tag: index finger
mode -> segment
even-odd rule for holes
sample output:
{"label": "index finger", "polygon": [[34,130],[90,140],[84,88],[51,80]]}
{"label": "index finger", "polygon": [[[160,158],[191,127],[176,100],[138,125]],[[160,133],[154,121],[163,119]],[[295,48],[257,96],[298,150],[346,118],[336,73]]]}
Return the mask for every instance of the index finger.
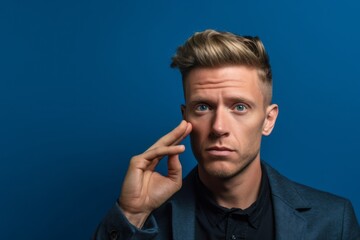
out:
{"label": "index finger", "polygon": [[180,124],[170,132],[159,139],[156,143],[151,146],[148,150],[150,150],[156,147],[163,146],[168,146],[175,145],[179,143],[190,133],[192,129],[192,125],[184,120],[182,120]]}

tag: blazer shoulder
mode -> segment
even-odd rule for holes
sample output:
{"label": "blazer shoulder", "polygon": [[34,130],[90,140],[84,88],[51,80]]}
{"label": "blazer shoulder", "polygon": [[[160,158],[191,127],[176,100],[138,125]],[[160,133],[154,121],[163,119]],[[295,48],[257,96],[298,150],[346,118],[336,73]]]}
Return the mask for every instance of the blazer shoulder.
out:
{"label": "blazer shoulder", "polygon": [[341,196],[325,191],[314,188],[297,182],[288,180],[292,182],[293,186],[300,195],[304,197],[308,201],[312,203],[312,204],[317,203],[322,205],[330,201],[332,205],[336,204],[340,204],[342,205],[346,204],[351,201]]}
{"label": "blazer shoulder", "polygon": [[332,204],[339,204],[343,205],[348,203],[349,201],[348,199],[332,193],[314,188],[297,182],[289,179],[281,174],[276,170],[267,164],[265,162],[265,165],[269,179],[272,191],[272,194],[286,199],[288,198],[290,199],[296,197],[302,199],[304,203],[311,204],[311,205],[318,204],[322,205],[328,202]]}
{"label": "blazer shoulder", "polygon": [[[295,232],[306,234],[307,239],[360,239],[360,230],[353,207],[349,200],[340,196],[295,182],[283,176],[274,169],[268,165],[264,164],[268,174],[276,219],[279,235],[284,236],[289,236]],[[284,230],[283,225],[286,225],[288,228]],[[297,223],[291,225],[289,222]],[[298,229],[303,226],[301,231]]]}

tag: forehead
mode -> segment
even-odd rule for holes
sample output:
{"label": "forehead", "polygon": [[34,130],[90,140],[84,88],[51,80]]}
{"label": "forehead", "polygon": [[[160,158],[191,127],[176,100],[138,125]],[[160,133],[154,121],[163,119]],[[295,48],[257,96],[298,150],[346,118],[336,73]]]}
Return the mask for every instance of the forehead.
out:
{"label": "forehead", "polygon": [[184,83],[185,97],[188,102],[196,98],[224,97],[228,96],[243,98],[248,98],[253,101],[262,101],[263,97],[260,86],[260,81],[257,69],[244,66],[223,66],[225,67],[211,68],[197,68],[190,71],[186,78]]}

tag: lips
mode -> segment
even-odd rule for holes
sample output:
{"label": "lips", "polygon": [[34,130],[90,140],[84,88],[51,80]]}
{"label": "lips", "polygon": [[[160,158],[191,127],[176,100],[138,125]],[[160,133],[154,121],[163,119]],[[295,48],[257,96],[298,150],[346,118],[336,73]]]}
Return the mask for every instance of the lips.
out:
{"label": "lips", "polygon": [[210,155],[217,156],[222,156],[222,157],[230,155],[230,154],[235,151],[231,149],[223,146],[211,146],[213,147],[206,148],[206,150]]}

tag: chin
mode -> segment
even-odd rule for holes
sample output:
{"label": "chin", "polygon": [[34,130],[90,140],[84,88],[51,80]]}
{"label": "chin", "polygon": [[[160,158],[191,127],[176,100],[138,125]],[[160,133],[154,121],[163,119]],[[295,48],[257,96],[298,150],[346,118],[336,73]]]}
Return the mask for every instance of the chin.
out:
{"label": "chin", "polygon": [[227,162],[217,161],[219,162],[214,162],[203,165],[202,166],[203,171],[207,176],[223,179],[227,179],[231,178],[235,176],[243,170],[240,166],[235,166],[232,164]]}
{"label": "chin", "polygon": [[240,162],[233,159],[220,159],[208,161],[199,161],[199,166],[201,166],[201,168],[204,174],[210,177],[213,177],[221,179],[228,179],[232,178],[241,174],[253,163],[256,158],[257,157],[253,157],[246,160],[244,160]]}

